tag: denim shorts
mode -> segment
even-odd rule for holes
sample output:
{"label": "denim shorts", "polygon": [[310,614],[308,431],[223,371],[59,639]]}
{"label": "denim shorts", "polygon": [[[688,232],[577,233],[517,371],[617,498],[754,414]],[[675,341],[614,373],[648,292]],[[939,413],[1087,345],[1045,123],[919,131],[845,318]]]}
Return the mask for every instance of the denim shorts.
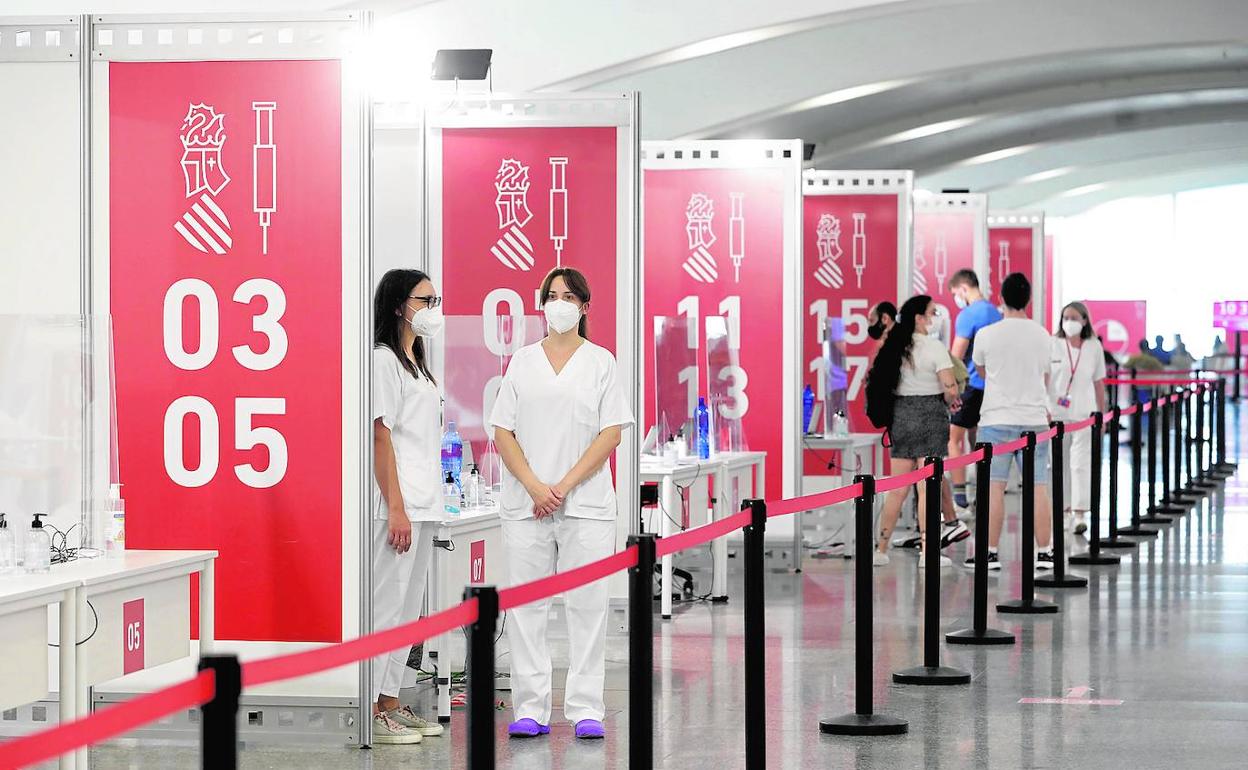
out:
{"label": "denim shorts", "polygon": [[[978,428],[977,441],[997,445],[1019,439],[1024,432],[1032,431],[1038,434],[1048,431],[1048,426],[992,425]],[[994,450],[991,466],[990,480],[994,482],[1008,482],[1012,464],[1018,462],[1021,470],[1022,458],[1022,449],[1012,453],[997,454]],[[1033,480],[1037,486],[1048,485],[1049,465],[1049,441],[1036,444]]]}

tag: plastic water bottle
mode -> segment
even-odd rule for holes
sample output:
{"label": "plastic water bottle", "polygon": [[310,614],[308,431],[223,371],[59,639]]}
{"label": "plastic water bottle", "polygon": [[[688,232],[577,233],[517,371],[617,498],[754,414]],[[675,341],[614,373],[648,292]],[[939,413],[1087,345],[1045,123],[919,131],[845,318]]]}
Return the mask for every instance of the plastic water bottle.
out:
{"label": "plastic water bottle", "polygon": [[453,477],[452,473],[448,471],[445,477],[445,481],[443,490],[444,500],[444,514],[448,517],[458,517],[461,512],[461,500],[459,488]]}
{"label": "plastic water bottle", "polygon": [[843,411],[838,410],[833,417],[833,435],[837,437],[847,437],[850,435],[848,418]]}
{"label": "plastic water bottle", "polygon": [[696,410],[697,432],[697,450],[699,458],[705,460],[710,458],[709,423],[709,411],[704,398],[699,397],[698,405]]}
{"label": "plastic water bottle", "polygon": [[455,422],[450,421],[444,434],[441,445],[441,463],[443,473],[450,475],[454,483],[459,487],[462,467],[463,445],[461,437],[457,430]]}
{"label": "plastic water bottle", "polygon": [[26,534],[24,564],[26,572],[37,574],[49,572],[51,563],[51,539],[40,518],[47,514],[36,513],[30,529]]}
{"label": "plastic water bottle", "polygon": [[812,419],[815,401],[815,395],[810,385],[806,385],[803,394],[803,433],[809,433],[811,429],[810,423]]}

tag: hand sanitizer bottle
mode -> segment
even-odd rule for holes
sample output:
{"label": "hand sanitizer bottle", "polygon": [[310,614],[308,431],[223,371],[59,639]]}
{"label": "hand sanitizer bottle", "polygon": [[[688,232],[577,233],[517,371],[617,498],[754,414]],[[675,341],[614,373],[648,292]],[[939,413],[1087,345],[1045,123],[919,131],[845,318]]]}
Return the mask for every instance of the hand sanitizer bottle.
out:
{"label": "hand sanitizer bottle", "polygon": [[34,574],[49,573],[51,563],[51,539],[41,520],[46,514],[36,512],[30,530],[26,535],[24,564],[26,572]]}
{"label": "hand sanitizer bottle", "polygon": [[444,486],[444,513],[446,517],[458,517],[461,512],[461,504],[459,488],[455,481],[453,473],[449,471],[446,474]]}
{"label": "hand sanitizer bottle", "polygon": [[0,575],[11,575],[20,572],[17,558],[15,533],[8,526],[5,514],[0,513]]}

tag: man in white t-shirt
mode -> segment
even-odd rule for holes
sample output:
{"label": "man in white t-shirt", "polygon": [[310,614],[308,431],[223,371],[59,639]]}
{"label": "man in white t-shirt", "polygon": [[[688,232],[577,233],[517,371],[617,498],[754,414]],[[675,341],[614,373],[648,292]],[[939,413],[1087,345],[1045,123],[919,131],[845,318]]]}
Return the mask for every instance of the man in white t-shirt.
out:
{"label": "man in white t-shirt", "polygon": [[[1049,421],[1049,368],[1051,356],[1051,338],[1044,328],[1027,316],[1025,310],[1031,299],[1031,284],[1021,272],[1006,276],[1001,288],[1004,310],[1004,319],[980,330],[975,341],[973,359],[985,382],[984,396],[980,416],[978,441],[996,445],[1015,440],[1028,431],[1046,432]],[[1037,444],[1035,452],[1035,505],[1034,528],[1037,551],[1036,570],[1053,570],[1053,556],[1051,548],[1051,514],[1047,481],[1049,442]],[[1000,570],[997,550],[1004,521],[1004,497],[1012,463],[1023,456],[1020,452],[994,454],[991,465],[989,546],[988,569]],[[972,567],[974,560],[969,558],[965,564]]]}

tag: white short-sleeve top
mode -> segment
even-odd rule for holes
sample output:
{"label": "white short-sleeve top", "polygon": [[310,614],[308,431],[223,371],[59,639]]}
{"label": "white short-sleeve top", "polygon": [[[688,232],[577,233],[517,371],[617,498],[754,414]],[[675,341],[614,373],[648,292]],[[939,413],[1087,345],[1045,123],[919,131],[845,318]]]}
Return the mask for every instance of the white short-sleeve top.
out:
{"label": "white short-sleeve top", "polygon": [[943,391],[938,372],[953,369],[953,362],[948,350],[937,338],[915,332],[909,359],[902,363],[899,382],[895,392],[896,396],[918,396],[941,395]]}
{"label": "white short-sleeve top", "polygon": [[[557,484],[584,454],[595,438],[608,427],[633,425],[634,420],[618,376],[616,359],[608,350],[589,342],[582,343],[557,375],[540,342],[517,350],[508,365],[489,421],[491,425],[513,432],[534,474],[544,483]],[[565,516],[601,520],[615,519],[617,508],[616,496],[608,464],[604,463],[593,475],[569,492],[560,509]],[[522,483],[505,471],[500,510],[502,519],[519,520],[533,517],[533,503]]]}
{"label": "white short-sleeve top", "polygon": [[[388,347],[378,346],[372,351],[372,416],[374,420],[379,418],[390,431],[404,507],[410,521],[437,521],[443,518],[440,448],[441,438],[442,399],[437,386],[425,377],[415,377],[403,367],[397,356]],[[374,516],[381,519],[387,518],[387,506],[383,503],[380,489],[374,478],[373,488]]]}

